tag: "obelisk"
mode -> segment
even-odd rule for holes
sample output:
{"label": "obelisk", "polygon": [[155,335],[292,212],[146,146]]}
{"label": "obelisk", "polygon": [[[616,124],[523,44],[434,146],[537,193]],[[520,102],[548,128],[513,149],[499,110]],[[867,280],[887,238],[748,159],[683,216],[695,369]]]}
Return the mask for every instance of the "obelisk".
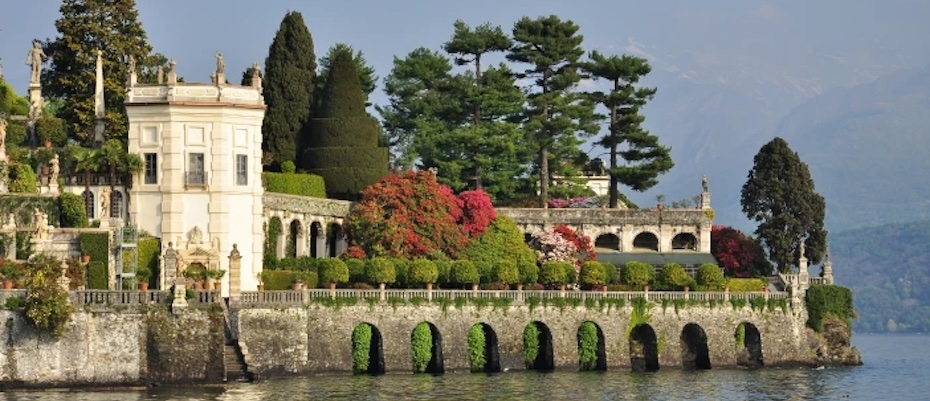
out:
{"label": "obelisk", "polygon": [[104,94],[104,86],[102,52],[101,50],[97,50],[96,67],[96,77],[94,102],[95,108],[95,129],[94,142],[101,145],[104,141],[105,117]]}

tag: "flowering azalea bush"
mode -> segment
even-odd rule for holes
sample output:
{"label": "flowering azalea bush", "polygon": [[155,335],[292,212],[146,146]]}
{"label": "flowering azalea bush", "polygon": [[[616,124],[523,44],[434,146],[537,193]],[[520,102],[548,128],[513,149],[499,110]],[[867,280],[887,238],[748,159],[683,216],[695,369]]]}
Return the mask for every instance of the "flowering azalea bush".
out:
{"label": "flowering azalea bush", "polygon": [[490,197],[484,190],[474,190],[461,192],[458,197],[461,207],[462,212],[461,221],[462,226],[469,238],[473,238],[481,236],[496,217],[496,213],[491,201]]}
{"label": "flowering azalea bush", "polygon": [[597,196],[587,196],[585,197],[578,197],[570,199],[554,198],[550,199],[548,204],[550,208],[600,208],[602,204],[601,198]]}
{"label": "flowering azalea bush", "polygon": [[536,253],[539,261],[543,263],[551,261],[570,262],[575,266],[576,274],[579,270],[583,262],[597,259],[589,237],[579,234],[567,226],[560,225],[555,227],[551,230],[540,234],[532,238],[529,245]]}

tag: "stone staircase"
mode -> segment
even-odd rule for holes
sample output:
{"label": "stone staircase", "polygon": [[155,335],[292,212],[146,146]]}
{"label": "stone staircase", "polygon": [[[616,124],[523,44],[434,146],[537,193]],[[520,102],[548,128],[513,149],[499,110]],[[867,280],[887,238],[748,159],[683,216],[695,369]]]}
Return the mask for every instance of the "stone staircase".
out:
{"label": "stone staircase", "polygon": [[247,370],[247,367],[237,345],[233,344],[233,345],[228,344],[224,346],[224,361],[225,379],[227,382],[232,381],[251,381],[251,376]]}

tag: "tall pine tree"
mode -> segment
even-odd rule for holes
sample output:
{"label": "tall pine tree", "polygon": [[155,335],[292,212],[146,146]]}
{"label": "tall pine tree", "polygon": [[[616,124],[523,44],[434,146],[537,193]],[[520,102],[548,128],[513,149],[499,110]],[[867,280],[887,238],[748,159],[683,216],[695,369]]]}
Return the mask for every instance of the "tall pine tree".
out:
{"label": "tall pine tree", "polygon": [[527,144],[534,147],[538,157],[539,189],[542,206],[548,206],[550,172],[550,157],[559,162],[577,155],[579,146],[582,142],[581,137],[593,135],[597,130],[593,101],[574,90],[583,77],[578,70],[580,57],[585,53],[581,47],[583,36],[578,33],[579,28],[573,21],[563,21],[554,15],[532,19],[524,17],[515,23],[513,30],[514,46],[507,56],[508,60],[530,65],[519,77],[533,79],[534,87],[528,97],[528,106],[524,112],[524,126]]}
{"label": "tall pine tree", "polygon": [[[606,135],[597,142],[609,150],[609,207],[616,208],[618,204],[618,182],[638,191],[645,191],[657,184],[657,176],[666,172],[674,166],[670,154],[670,148],[659,145],[657,137],[640,126],[645,119],[639,110],[656,94],[656,88],[635,87],[641,77],[649,73],[651,69],[647,60],[630,55],[606,57],[595,50],[589,54],[590,61],[583,64],[583,69],[593,77],[609,81],[613,87],[609,93],[595,92],[591,94],[596,101],[606,106],[609,111],[610,124]],[[618,155],[623,157],[627,165],[618,165]],[[617,148],[625,143],[626,147],[622,150]]]}
{"label": "tall pine tree", "polygon": [[129,56],[139,61],[149,60],[152,48],[147,42],[146,34],[138,18],[135,0],[64,0],[60,7],[61,17],[54,23],[60,36],[43,44],[43,50],[48,55],[50,62],[43,72],[42,79],[43,90],[46,97],[64,100],[58,116],[65,120],[70,138],[88,145],[93,139],[93,128],[95,123],[94,96],[96,53],[98,49],[104,52],[103,57],[106,129],[103,135],[108,139],[119,139],[125,142],[128,126],[124,105]]}
{"label": "tall pine tree", "polygon": [[754,158],[754,164],[741,191],[741,203],[743,212],[751,219],[759,223],[755,232],[757,237],[767,250],[769,259],[776,264],[781,272],[788,272],[800,256],[801,243],[804,243],[804,255],[812,263],[819,263],[825,253],[827,232],[824,228],[825,208],[825,199],[815,191],[814,182],[807,166],[782,138],[777,137],[761,148]]}
{"label": "tall pine tree", "polygon": [[319,175],[324,178],[329,197],[352,200],[357,199],[360,191],[388,174],[388,149],[379,146],[379,129],[377,120],[368,114],[365,108],[365,95],[359,79],[358,68],[350,52],[340,52],[332,59],[322,96],[322,102],[318,116],[313,119],[311,124],[313,135],[309,137],[308,146],[303,156],[309,173]]}
{"label": "tall pine tree", "polygon": [[269,49],[269,54],[265,61],[265,68],[263,80],[263,94],[267,107],[262,127],[263,141],[263,150],[271,157],[272,169],[277,170],[283,162],[290,161],[301,166],[297,157],[306,145],[312,106],[315,75],[317,67],[312,38],[300,12],[293,11],[286,14]]}

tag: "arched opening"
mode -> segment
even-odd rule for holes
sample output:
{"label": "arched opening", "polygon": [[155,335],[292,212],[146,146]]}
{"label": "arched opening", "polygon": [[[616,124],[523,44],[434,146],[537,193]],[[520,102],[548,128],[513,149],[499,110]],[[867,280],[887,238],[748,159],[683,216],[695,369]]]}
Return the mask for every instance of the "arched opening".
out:
{"label": "arched opening", "polygon": [[327,228],[327,255],[330,257],[336,257],[342,252],[340,248],[344,248],[342,243],[345,241],[341,224],[335,223],[330,223]]}
{"label": "arched opening", "polygon": [[322,234],[322,225],[318,222],[313,222],[310,226],[309,233],[310,231],[310,256],[314,258],[319,258],[323,254],[320,244],[325,242],[325,238]]}
{"label": "arched opening", "polygon": [[468,335],[468,351],[470,368],[472,372],[485,372],[487,373],[500,372],[500,364],[497,335],[490,325],[483,323],[477,323],[470,328]]}
{"label": "arched opening", "polygon": [[598,248],[614,250],[620,250],[620,241],[618,236],[612,233],[607,233],[598,236],[595,240],[595,248]]}
{"label": "arched opening", "polygon": [[711,369],[706,333],[700,325],[693,323],[685,324],[680,336],[681,344],[681,356],[683,368],[687,370],[698,370]]}
{"label": "arched opening", "polygon": [[737,349],[737,365],[752,368],[758,368],[764,366],[763,359],[763,355],[760,332],[754,324],[747,322],[743,322],[738,325],[735,333],[735,337]]}
{"label": "arched opening", "polygon": [[411,335],[412,357],[414,373],[444,374],[444,366],[441,334],[436,326],[429,322],[424,321],[418,324],[414,329]]}
{"label": "arched opening", "polygon": [[121,209],[123,201],[123,196],[122,192],[118,191],[114,191],[110,199],[110,218],[120,218],[122,214]]}
{"label": "arched opening", "polygon": [[88,219],[95,219],[95,197],[93,193],[89,190],[85,190],[82,194],[85,204],[85,208]]}
{"label": "arched opening", "polygon": [[632,370],[636,372],[653,372],[659,370],[658,353],[658,344],[657,337],[653,328],[647,324],[641,324],[634,327],[630,335],[629,344],[631,362]]}
{"label": "arched opening", "polygon": [[298,244],[300,240],[301,234],[301,222],[298,220],[292,220],[288,226],[287,237],[287,243],[285,253],[286,257],[296,258],[298,251]]}
{"label": "arched opening", "polygon": [[546,324],[538,321],[533,321],[525,327],[523,335],[524,355],[524,361],[527,369],[532,370],[536,370],[549,371],[554,369],[554,354],[552,344],[552,337],[551,332]]}
{"label": "arched opening", "polygon": [[361,323],[353,329],[352,338],[352,350],[353,370],[355,374],[364,374],[377,375],[385,373],[385,368],[382,339],[380,331],[374,325],[367,323]]}
{"label": "arched opening", "polygon": [[633,244],[634,249],[639,250],[646,250],[659,251],[659,243],[658,239],[655,234],[648,232],[642,232],[634,237]]}
{"label": "arched opening", "polygon": [[694,234],[690,233],[679,233],[673,237],[671,246],[673,250],[697,250],[697,239]]}
{"label": "arched opening", "polygon": [[604,335],[600,327],[595,323],[591,321],[585,321],[579,328],[577,334],[579,366],[580,370],[585,371],[605,371],[607,366]]}
{"label": "arched opening", "polygon": [[266,228],[265,235],[264,254],[269,257],[276,259],[282,258],[284,255],[284,251],[280,239],[284,229],[281,219],[276,216],[269,218]]}

